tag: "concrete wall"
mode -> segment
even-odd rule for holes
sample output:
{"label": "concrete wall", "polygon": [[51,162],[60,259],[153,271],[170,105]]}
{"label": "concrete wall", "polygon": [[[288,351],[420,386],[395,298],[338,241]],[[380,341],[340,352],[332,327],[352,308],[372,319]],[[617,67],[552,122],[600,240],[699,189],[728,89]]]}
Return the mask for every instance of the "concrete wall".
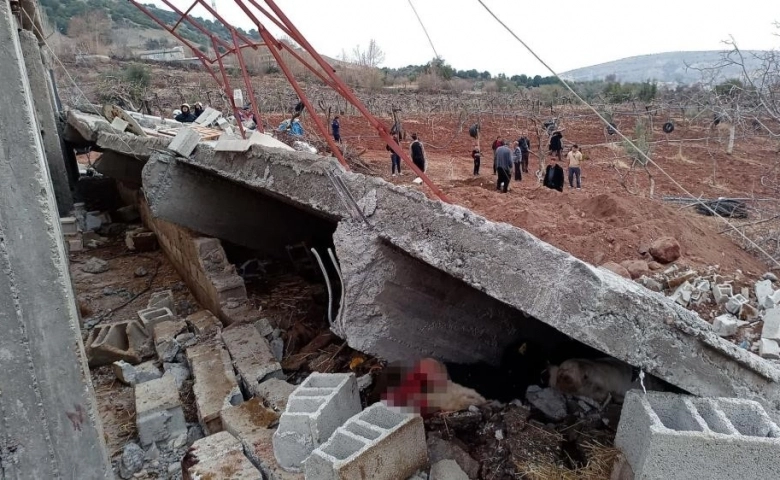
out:
{"label": "concrete wall", "polygon": [[113,478],[87,367],[79,327],[79,317],[71,283],[56,203],[41,139],[15,21],[7,1],[0,3],[0,105],[0,226],[0,383],[0,478],[27,479],[70,478],[87,479]]}

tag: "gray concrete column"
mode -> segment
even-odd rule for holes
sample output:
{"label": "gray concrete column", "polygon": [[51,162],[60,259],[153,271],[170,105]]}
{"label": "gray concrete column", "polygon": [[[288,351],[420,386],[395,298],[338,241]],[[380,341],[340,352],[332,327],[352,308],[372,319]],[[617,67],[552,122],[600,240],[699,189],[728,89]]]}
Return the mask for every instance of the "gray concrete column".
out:
{"label": "gray concrete column", "polygon": [[60,216],[66,216],[73,208],[73,199],[65,164],[65,160],[59,135],[49,84],[49,72],[44,66],[40,48],[36,36],[30,31],[24,30],[19,33],[26,71],[33,100],[35,112],[39,126],[50,177],[53,187],[58,209]]}
{"label": "gray concrete column", "polygon": [[80,335],[77,308],[71,282],[53,190],[49,176],[16,26],[7,0],[0,0],[0,105],[0,199],[0,344],[0,479],[94,479],[113,478]]}

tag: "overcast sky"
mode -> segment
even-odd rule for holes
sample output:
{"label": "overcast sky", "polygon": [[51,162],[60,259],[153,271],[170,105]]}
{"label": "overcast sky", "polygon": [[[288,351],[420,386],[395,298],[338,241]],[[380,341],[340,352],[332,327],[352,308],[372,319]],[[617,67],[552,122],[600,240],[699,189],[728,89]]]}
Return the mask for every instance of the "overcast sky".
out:
{"label": "overcast sky", "polygon": [[[772,23],[780,20],[780,0],[742,0],[731,2],[703,0],[655,0],[632,2],[617,0],[560,0],[554,1],[482,0],[511,28],[553,68],[560,72],[636,55],[685,50],[719,50],[731,34],[743,49],[767,49],[780,47],[780,38],[772,34],[780,32]],[[342,49],[351,52],[355,45],[366,45],[372,37],[387,54],[383,66],[397,67],[428,62],[435,55],[407,0],[277,0],[278,4],[314,47],[322,54],[338,58]],[[483,9],[477,0],[412,0],[440,56],[457,69],[487,70],[493,73],[547,75],[547,71]],[[232,0],[216,0],[218,13],[237,26],[250,28],[254,26]],[[194,0],[171,0],[174,5],[186,9]],[[204,9],[194,9],[193,14],[209,16]],[[268,22],[267,26],[274,34],[279,32]],[[148,0],[161,6],[160,0]]]}

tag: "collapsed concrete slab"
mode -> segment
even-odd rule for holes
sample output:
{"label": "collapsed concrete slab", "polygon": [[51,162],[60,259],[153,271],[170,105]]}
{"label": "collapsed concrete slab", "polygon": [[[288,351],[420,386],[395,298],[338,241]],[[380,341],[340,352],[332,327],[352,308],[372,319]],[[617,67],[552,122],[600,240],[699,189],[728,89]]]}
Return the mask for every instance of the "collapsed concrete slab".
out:
{"label": "collapsed concrete slab", "polygon": [[[577,340],[695,394],[714,397],[734,396],[761,401],[773,415],[780,415],[780,369],[718,337],[699,316],[632,282],[591,266],[511,225],[494,223],[466,209],[426,199],[422,193],[374,178],[346,172],[334,161],[302,153],[254,147],[242,154],[217,154],[203,143],[190,159],[174,159],[164,154],[153,154],[143,171],[144,189],[152,214],[190,229],[211,234],[251,248],[260,248],[276,241],[278,225],[268,221],[274,210],[299,212],[312,233],[317,222],[340,226],[333,238],[344,278],[341,306],[332,328],[354,347],[385,358],[418,357],[433,353],[444,361],[467,362],[478,360],[496,362],[514,334],[543,338],[546,328]],[[434,309],[420,303],[437,295],[427,295],[410,302],[400,296],[421,291],[417,277],[433,278],[439,274],[440,292],[455,286],[472,299],[481,298],[480,316],[454,297],[439,298]],[[243,201],[253,197],[268,210],[227,220],[225,212],[250,211]],[[366,265],[361,256],[367,253],[379,261],[380,266]],[[285,217],[285,234],[301,226]],[[406,327],[387,330],[389,325],[404,324],[410,311],[413,318]],[[440,345],[431,348],[431,330],[436,332]],[[440,352],[443,344],[460,347]],[[449,323],[440,321],[443,312]]]}

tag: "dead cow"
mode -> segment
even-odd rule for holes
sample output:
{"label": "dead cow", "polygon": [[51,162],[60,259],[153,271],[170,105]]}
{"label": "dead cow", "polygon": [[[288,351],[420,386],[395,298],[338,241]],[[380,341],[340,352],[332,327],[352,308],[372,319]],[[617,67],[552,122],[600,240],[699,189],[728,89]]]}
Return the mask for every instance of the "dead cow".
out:
{"label": "dead cow", "polygon": [[[550,367],[550,386],[562,393],[590,398],[600,403],[604,402],[610,397],[621,404],[625,395],[632,388],[641,388],[639,377],[635,377],[633,368],[629,365],[615,359],[605,358],[603,359],[569,359],[557,366]],[[645,386],[650,390],[649,378],[644,378]]]}

